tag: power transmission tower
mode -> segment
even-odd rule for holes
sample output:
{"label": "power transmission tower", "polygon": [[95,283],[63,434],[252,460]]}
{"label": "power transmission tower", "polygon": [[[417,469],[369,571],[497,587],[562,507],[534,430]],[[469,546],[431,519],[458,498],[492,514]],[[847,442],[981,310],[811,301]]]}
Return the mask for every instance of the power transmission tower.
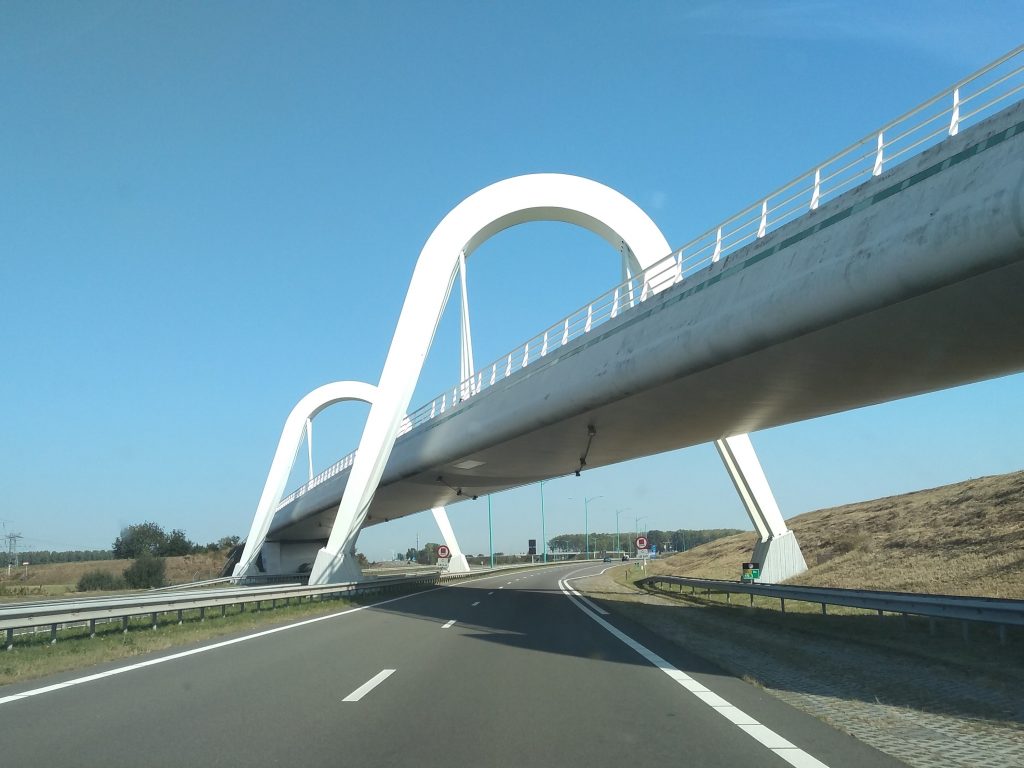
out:
{"label": "power transmission tower", "polygon": [[8,576],[10,576],[12,567],[17,563],[17,545],[18,539],[23,538],[21,533],[6,533],[7,555],[7,566]]}

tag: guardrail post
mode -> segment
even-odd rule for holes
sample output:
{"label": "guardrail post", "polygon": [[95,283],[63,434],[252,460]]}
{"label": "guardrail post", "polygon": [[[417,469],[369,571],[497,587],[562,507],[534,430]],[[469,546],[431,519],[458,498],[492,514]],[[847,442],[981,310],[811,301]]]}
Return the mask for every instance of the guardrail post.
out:
{"label": "guardrail post", "polygon": [[127,634],[128,630],[129,620],[129,616],[122,616],[122,630],[123,634]]}
{"label": "guardrail post", "polygon": [[96,623],[96,619],[94,618],[89,620],[89,637],[94,638],[96,633],[95,628]]}
{"label": "guardrail post", "polygon": [[158,626],[158,616],[156,612],[152,612],[151,615],[151,629],[156,630]]}
{"label": "guardrail post", "polygon": [[221,607],[221,617],[223,618],[226,616],[227,604],[223,604]]}
{"label": "guardrail post", "polygon": [[52,645],[56,643],[57,637],[57,631],[58,625],[55,623],[51,624],[50,639],[50,644]]}
{"label": "guardrail post", "polygon": [[785,598],[780,598],[780,601],[781,611],[784,615],[785,611]]}
{"label": "guardrail post", "polygon": [[749,601],[751,609],[753,607],[754,599],[754,594],[750,592],[749,596],[750,600]]}
{"label": "guardrail post", "polygon": [[203,607],[200,607],[199,611],[200,609],[199,619],[201,623],[205,621],[206,606]]}
{"label": "guardrail post", "polygon": [[821,605],[821,611],[822,615],[827,615],[826,604],[827,603],[822,602]]}
{"label": "guardrail post", "polygon": [[9,627],[6,631],[5,650],[9,651],[13,649],[13,643],[14,629]]}
{"label": "guardrail post", "polygon": [[177,612],[177,624],[182,626],[183,622],[183,610],[179,609]]}

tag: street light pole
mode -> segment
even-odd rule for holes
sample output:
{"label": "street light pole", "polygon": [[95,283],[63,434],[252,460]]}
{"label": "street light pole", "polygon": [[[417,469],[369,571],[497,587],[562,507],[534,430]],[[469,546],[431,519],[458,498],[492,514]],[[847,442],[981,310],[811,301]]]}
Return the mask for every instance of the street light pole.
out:
{"label": "street light pole", "polygon": [[628,511],[631,508],[627,507],[622,509],[616,510],[616,548],[621,555],[622,551],[620,541],[620,531],[619,516],[624,512]]}
{"label": "street light pole", "polygon": [[546,531],[545,512],[543,487],[547,480],[540,480],[540,497],[541,505],[542,527],[543,553],[543,562],[547,563],[547,548]]}
{"label": "street light pole", "polygon": [[487,497],[488,505],[488,515],[489,537],[490,559],[490,567],[493,571],[495,565],[494,560],[493,534],[492,519],[491,496],[489,493]]}
{"label": "street light pole", "polygon": [[604,497],[602,496],[596,496],[583,499],[585,502],[585,559],[589,559],[589,509],[588,511],[589,502]]}

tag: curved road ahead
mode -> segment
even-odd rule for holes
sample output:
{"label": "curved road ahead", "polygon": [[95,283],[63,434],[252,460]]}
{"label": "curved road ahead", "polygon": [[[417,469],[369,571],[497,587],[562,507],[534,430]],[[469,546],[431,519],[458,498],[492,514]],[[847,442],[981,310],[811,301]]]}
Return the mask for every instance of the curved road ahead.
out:
{"label": "curved road ahead", "polygon": [[478,579],[407,596],[180,653],[159,654],[139,662],[106,666],[104,675],[72,675],[0,689],[0,735],[6,764],[50,766],[386,766],[635,765],[844,767],[903,765],[625,620],[571,594],[573,582],[609,566],[576,564]]}

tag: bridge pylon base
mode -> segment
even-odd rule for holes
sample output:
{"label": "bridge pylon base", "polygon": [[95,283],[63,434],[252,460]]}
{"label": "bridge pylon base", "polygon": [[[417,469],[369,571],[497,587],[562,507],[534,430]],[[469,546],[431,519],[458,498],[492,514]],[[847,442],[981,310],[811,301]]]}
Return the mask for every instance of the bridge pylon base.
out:
{"label": "bridge pylon base", "polygon": [[364,580],[364,576],[355,556],[348,553],[334,554],[324,548],[319,550],[310,573],[309,585],[317,585],[336,584],[360,582]]}
{"label": "bridge pylon base", "polygon": [[778,583],[807,571],[807,566],[792,529],[786,531],[765,541],[757,541],[751,560],[760,563],[761,573],[759,581],[763,583]]}
{"label": "bridge pylon base", "polygon": [[451,556],[447,569],[447,573],[466,573],[470,571],[470,567],[465,554],[460,554]]}

